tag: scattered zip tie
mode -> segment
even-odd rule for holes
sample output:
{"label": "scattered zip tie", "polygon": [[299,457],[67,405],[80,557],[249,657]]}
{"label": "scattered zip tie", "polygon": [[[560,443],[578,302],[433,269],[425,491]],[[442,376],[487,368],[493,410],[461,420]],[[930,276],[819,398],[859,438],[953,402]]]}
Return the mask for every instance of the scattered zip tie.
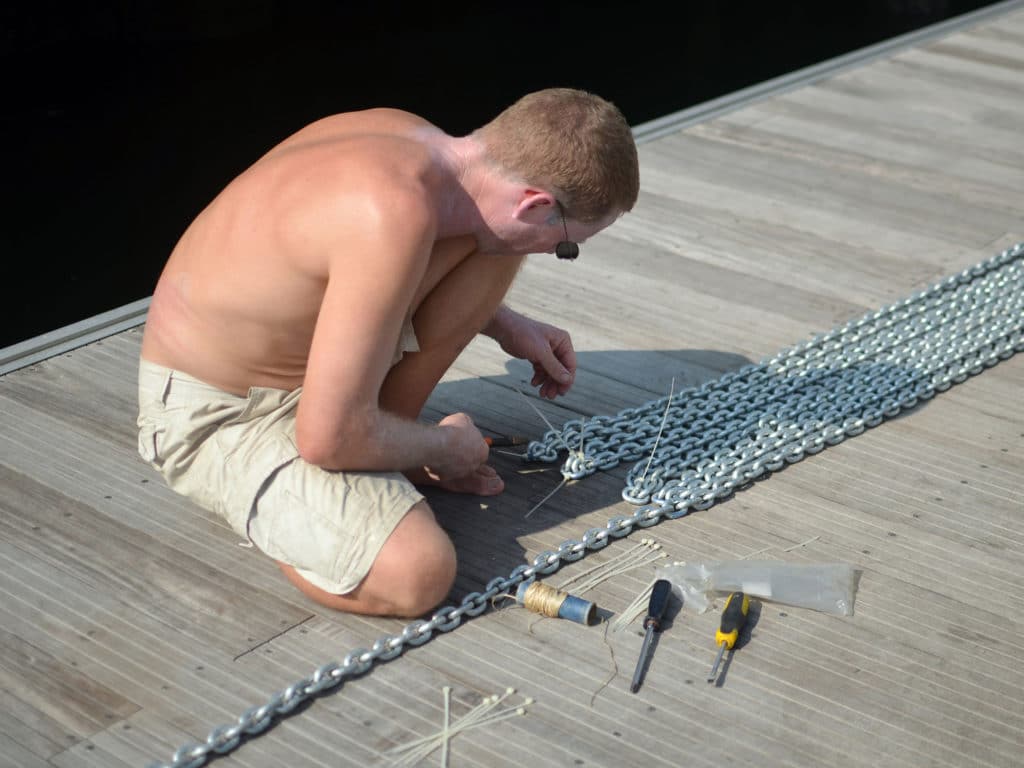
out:
{"label": "scattered zip tie", "polygon": [[442,768],[447,768],[450,736],[450,717],[451,687],[445,685],[443,689],[444,697],[444,717],[443,728],[441,736],[442,742]]}
{"label": "scattered zip tie", "polygon": [[[807,540],[784,549],[782,552],[791,552],[817,540],[820,539],[820,536],[815,536]],[[777,548],[776,546],[771,546],[742,556],[737,559],[744,560],[757,556],[773,550]]]}
{"label": "scattered zip tie", "polygon": [[609,579],[652,563],[667,556],[661,549],[661,545],[652,539],[644,538],[637,544],[615,557],[594,566],[560,583],[559,589],[566,590],[572,585],[575,593],[582,593],[594,588]]}
{"label": "scattered zip tie", "polygon": [[603,562],[595,564],[589,568],[577,574],[562,581],[558,588],[566,589],[572,586],[578,591],[583,591],[579,586],[582,582],[597,579],[597,584],[605,580],[605,574],[613,572],[625,562],[630,561],[645,549],[653,544],[653,539],[644,538],[625,551]]}
{"label": "scattered zip tie", "polygon": [[566,484],[567,479],[563,477],[559,484],[539,502],[524,515],[524,519],[529,517],[541,506]]}
{"label": "scattered zip tie", "polygon": [[[558,438],[562,443],[571,456],[577,454],[561,435],[560,431],[556,429],[544,415],[530,400],[522,391],[517,388],[512,388],[521,395],[524,399],[545,423],[551,431],[557,433]],[[582,449],[578,454],[582,456]]]}
{"label": "scattered zip tie", "polygon": [[513,456],[520,459],[525,459],[526,455],[525,453],[520,453],[512,451],[494,448],[491,448],[489,452],[492,453],[505,454],[503,455]]}
{"label": "scattered zip tie", "polygon": [[[610,624],[610,629],[613,633],[623,630],[645,611],[654,584],[657,578],[653,577],[644,589],[626,608],[619,612]],[[682,561],[677,561],[675,565],[682,565]]]}
{"label": "scattered zip tie", "polygon": [[[418,739],[405,745],[390,750],[388,754],[397,754],[408,753],[400,759],[400,765],[413,765],[431,753],[439,746],[444,746],[458,732],[518,713],[519,708],[507,709],[493,714],[493,710],[515,692],[513,688],[507,688],[503,695],[499,696],[497,694],[486,697],[459,720],[450,723],[440,733]],[[523,703],[532,703],[532,698]]]}
{"label": "scattered zip tie", "polygon": [[450,722],[450,706],[451,688],[445,685],[442,690],[445,700],[444,728],[438,733],[419,738],[384,752],[383,756],[396,758],[393,765],[405,767],[415,765],[440,747],[442,748],[441,765],[446,768],[448,764],[449,742],[456,734],[469,729],[494,724],[510,718],[525,715],[529,706],[535,702],[531,697],[525,698],[521,705],[494,711],[516,691],[509,686],[501,696],[496,694],[486,697],[460,719]]}
{"label": "scattered zip tie", "polygon": [[[649,458],[641,477],[641,484],[646,478],[646,476],[656,452],[658,444],[662,436],[669,412],[674,392],[675,377],[671,379],[670,391],[667,400],[666,406],[660,426]],[[581,446],[582,444],[582,431],[581,429]]]}
{"label": "scattered zip tie", "polygon": [[[530,400],[522,391],[517,388],[512,388],[519,393],[544,422],[550,430],[558,432],[560,440],[570,455],[578,455],[582,458],[582,440],[581,443],[581,448],[579,452],[574,451],[546,417]],[[549,493],[539,502],[524,515],[524,519],[529,517],[567,483],[568,478],[563,475],[562,481]]]}
{"label": "scattered zip tie", "polygon": [[644,609],[648,601],[656,579],[653,577],[639,595],[624,609],[620,612],[611,623],[610,630],[616,632],[624,628],[634,620]]}
{"label": "scattered zip tie", "polygon": [[641,553],[641,557],[633,558],[631,562],[627,562],[605,574],[600,575],[587,581],[580,589],[580,591],[586,591],[595,587],[604,581],[611,578],[645,566],[654,564],[655,562],[668,556],[665,552],[661,551],[661,545],[652,542],[650,546],[652,551],[648,553]]}

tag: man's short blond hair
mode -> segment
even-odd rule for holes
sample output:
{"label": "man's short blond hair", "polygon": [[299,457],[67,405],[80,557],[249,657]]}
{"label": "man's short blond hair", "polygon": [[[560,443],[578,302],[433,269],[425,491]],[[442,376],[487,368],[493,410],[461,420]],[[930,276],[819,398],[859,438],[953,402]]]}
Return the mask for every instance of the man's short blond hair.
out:
{"label": "man's short blond hair", "polygon": [[584,222],[598,221],[613,212],[622,213],[632,209],[639,193],[639,173],[636,147],[629,124],[616,106],[594,94],[570,88],[550,88],[525,95],[472,134],[484,144],[488,158],[504,173],[555,194],[569,217]]}

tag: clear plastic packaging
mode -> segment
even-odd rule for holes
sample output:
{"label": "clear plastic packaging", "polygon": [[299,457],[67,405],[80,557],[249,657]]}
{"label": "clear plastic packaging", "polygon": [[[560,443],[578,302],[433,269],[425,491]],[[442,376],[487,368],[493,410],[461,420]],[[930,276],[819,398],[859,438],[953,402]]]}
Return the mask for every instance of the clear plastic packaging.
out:
{"label": "clear plastic packaging", "polygon": [[779,561],[739,561],[702,562],[672,565],[659,569],[657,577],[669,580],[677,597],[682,600],[684,608],[688,607],[699,613],[705,612],[710,606],[715,593],[726,594],[740,590],[751,597],[795,607],[807,608],[835,615],[848,616],[853,615],[855,595],[861,572],[850,565],[840,563],[818,564],[802,564]]}

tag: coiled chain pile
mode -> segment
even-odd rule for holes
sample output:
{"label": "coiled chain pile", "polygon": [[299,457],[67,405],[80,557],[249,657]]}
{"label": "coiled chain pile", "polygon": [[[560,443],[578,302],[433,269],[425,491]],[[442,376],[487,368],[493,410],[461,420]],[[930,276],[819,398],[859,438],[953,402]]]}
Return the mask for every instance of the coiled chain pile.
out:
{"label": "coiled chain pile", "polygon": [[749,365],[700,386],[609,416],[570,421],[527,447],[527,460],[555,462],[562,447],[571,449],[561,471],[566,478],[577,479],[625,461],[638,461],[628,474],[622,498],[658,516],[677,517],[692,509],[703,509],[760,476],[858,434],[1024,349],[1024,242],[890,306],[871,313],[758,364]]}

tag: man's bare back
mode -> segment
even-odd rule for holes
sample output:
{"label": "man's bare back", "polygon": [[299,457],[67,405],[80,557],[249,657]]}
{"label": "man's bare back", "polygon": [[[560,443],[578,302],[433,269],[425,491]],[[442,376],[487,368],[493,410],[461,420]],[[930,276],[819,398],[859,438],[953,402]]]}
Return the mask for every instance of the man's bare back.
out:
{"label": "man's bare back", "polygon": [[[329,275],[334,270],[384,281],[388,276],[378,273],[373,250],[357,247],[368,217],[387,215],[389,209],[372,203],[403,190],[424,202],[423,221],[432,227],[433,212],[427,207],[434,168],[430,142],[440,131],[423,119],[397,110],[382,109],[324,118],[288,138],[232,182],[193,222],[174,249],[152,298],[142,353],[144,358],[185,372],[235,394],[244,394],[251,385],[291,390],[303,384],[310,347]],[[464,237],[431,244],[439,264],[434,272],[470,253],[476,243]],[[411,312],[429,289],[426,262],[413,291],[406,311]],[[372,339],[383,347],[394,347],[398,327],[394,338]],[[377,226],[402,226],[398,221]]]}

